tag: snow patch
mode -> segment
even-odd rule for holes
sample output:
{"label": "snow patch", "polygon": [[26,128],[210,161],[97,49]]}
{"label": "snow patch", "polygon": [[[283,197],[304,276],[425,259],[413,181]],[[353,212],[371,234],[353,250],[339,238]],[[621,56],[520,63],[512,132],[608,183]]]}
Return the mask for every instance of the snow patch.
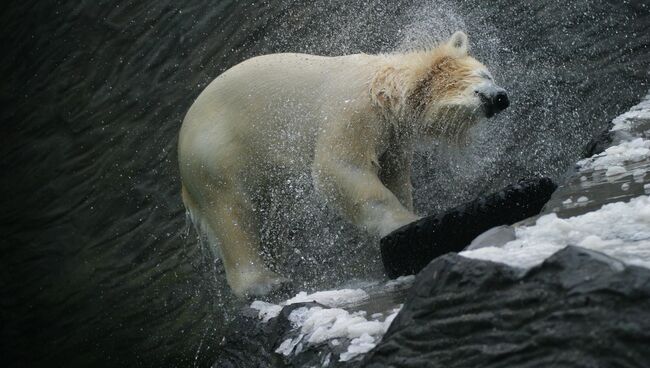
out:
{"label": "snow patch", "polygon": [[294,329],[299,329],[299,333],[296,337],[287,339],[277,348],[275,352],[288,356],[292,354],[299,354],[302,350],[300,349],[302,343],[313,346],[329,341],[334,345],[338,345],[341,338],[351,340],[347,350],[340,355],[340,361],[347,361],[372,349],[380,341],[401,308],[394,309],[391,314],[382,321],[376,320],[366,320],[364,311],[349,312],[340,308],[325,308],[316,306],[311,308],[301,307],[291,312],[289,319]]}
{"label": "snow patch", "polygon": [[617,202],[608,204],[597,210],[566,219],[559,218],[553,213],[542,216],[531,226],[523,226],[515,229],[516,239],[507,243],[501,247],[487,247],[460,252],[460,255],[470,258],[480,259],[503,263],[516,267],[529,268],[539,264],[554,253],[568,245],[574,245],[599,251],[627,263],[650,268],[650,196],[641,196],[632,199],[628,202]]}
{"label": "snow patch", "polygon": [[650,120],[650,94],[647,94],[640,103],[634,106],[627,112],[617,117],[612,121],[613,123],[612,131],[630,131],[636,121],[643,120]]}
{"label": "snow patch", "polygon": [[[292,311],[288,318],[296,336],[285,339],[274,351],[285,356],[300,354],[306,347],[326,343],[336,346],[341,344],[341,340],[349,342],[347,350],[340,355],[340,361],[348,361],[371,350],[381,339],[400,310],[401,306],[386,313],[374,313],[370,318],[366,318],[366,311],[360,311],[350,312],[340,307],[362,302],[370,297],[363,289],[343,289],[337,290],[320,291],[310,294],[302,292],[284,302],[277,304],[256,300],[249,306],[258,311],[258,317],[265,323],[271,319],[278,316],[284,306],[297,303],[315,302],[324,306],[301,307]],[[392,280],[386,283],[385,288],[394,288],[412,283],[415,277],[411,275]]]}
{"label": "snow patch", "polygon": [[578,161],[577,165],[581,171],[590,170],[602,170],[607,169],[607,176],[619,174],[626,172],[622,165],[627,162],[636,162],[650,158],[650,141],[642,138],[636,138],[629,141],[624,141],[617,145],[609,147],[603,152],[586,159]]}
{"label": "snow patch", "polygon": [[304,292],[300,292],[290,299],[280,304],[274,304],[257,300],[250,305],[251,308],[258,310],[258,317],[266,323],[271,319],[277,317],[284,306],[292,304],[310,302],[315,302],[330,307],[336,307],[356,303],[368,299],[368,295],[364,290],[358,289],[343,289],[337,290],[322,291],[311,294]]}

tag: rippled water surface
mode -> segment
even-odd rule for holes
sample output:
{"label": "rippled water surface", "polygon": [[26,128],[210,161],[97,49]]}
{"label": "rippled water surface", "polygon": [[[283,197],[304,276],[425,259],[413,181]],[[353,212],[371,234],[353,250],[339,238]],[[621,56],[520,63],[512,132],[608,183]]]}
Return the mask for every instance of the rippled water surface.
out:
{"label": "rippled water surface", "polygon": [[[289,51],[331,55],[385,52],[427,46],[461,28],[469,34],[473,53],[490,67],[497,81],[508,89],[513,103],[507,112],[475,129],[473,144],[464,150],[440,146],[418,155],[413,176],[417,210],[423,214],[450,207],[481,193],[491,192],[523,176],[542,174],[559,178],[577,160],[584,144],[613,118],[635,104],[648,91],[650,55],[650,9],[646,1],[477,1],[372,0],[355,2],[341,0],[236,2],[109,1],[25,2],[3,8],[1,109],[2,225],[1,309],[3,361],[23,366],[210,366],[226,325],[242,304],[230,296],[221,266],[186,224],[180,197],[176,154],[177,134],[184,114],[195,97],[215,76],[244,59],[260,54]],[[351,228],[318,200],[307,180],[298,176],[278,188],[267,204],[268,218],[261,235],[270,245],[265,251],[279,270],[291,273],[305,290],[383,278],[376,241]]]}

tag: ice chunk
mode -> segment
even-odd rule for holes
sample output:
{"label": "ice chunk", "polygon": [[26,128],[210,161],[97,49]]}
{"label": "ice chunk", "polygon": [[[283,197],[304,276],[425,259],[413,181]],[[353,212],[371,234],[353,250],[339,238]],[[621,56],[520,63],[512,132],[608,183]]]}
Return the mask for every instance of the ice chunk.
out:
{"label": "ice chunk", "polygon": [[289,339],[284,340],[280,345],[274,352],[282,354],[286,356],[292,355],[291,354],[296,346],[300,341],[302,339],[298,338],[293,339],[289,338]]}
{"label": "ice chunk", "polygon": [[259,311],[258,317],[262,319],[266,324],[269,320],[278,316],[282,308],[282,306],[274,304],[256,300],[251,304],[251,308],[256,309]]}
{"label": "ice chunk", "polygon": [[309,294],[305,292],[300,292],[294,297],[282,304],[286,305],[304,302],[316,302],[327,306],[334,307],[350,304],[357,303],[367,299],[368,295],[364,290],[358,289],[343,289],[337,290],[320,291],[315,293]]}
{"label": "ice chunk", "polygon": [[605,174],[607,176],[612,176],[622,174],[626,172],[626,170],[624,167],[620,166],[611,166],[607,168],[607,170]]}
{"label": "ice chunk", "polygon": [[348,350],[340,355],[340,361],[348,361],[353,358],[361,354],[365,354],[366,353],[376,346],[374,338],[365,332],[364,334],[359,337],[352,340]]}

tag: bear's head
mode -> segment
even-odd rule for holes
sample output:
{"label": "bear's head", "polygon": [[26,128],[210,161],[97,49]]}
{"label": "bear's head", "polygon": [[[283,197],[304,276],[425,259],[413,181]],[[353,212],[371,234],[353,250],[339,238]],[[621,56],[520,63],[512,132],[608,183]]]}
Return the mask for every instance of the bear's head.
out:
{"label": "bear's head", "polygon": [[468,36],[462,32],[455,32],[448,41],[431,52],[429,64],[423,69],[412,87],[411,94],[408,99],[409,104],[421,118],[437,127],[443,127],[449,124],[463,124],[458,119],[475,121],[484,116],[488,118],[505,109],[510,105],[506,91],[496,84],[491,74],[484,65],[468,54]]}
{"label": "bear's head", "polygon": [[380,71],[374,81],[374,99],[376,104],[405,120],[412,121],[416,135],[428,137],[446,136],[460,139],[468,129],[483,118],[489,118],[509,107],[509,100],[505,89],[497,85],[485,65],[469,55],[468,36],[460,31],[453,34],[450,39],[433,49],[402,55],[401,60]]}

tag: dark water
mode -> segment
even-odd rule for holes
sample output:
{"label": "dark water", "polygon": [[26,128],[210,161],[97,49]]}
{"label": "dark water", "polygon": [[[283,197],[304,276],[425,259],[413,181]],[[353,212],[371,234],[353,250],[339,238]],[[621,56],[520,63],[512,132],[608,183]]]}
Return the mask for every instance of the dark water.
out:
{"label": "dark water", "polygon": [[[252,2],[152,1],[117,1],[23,2],[5,6],[2,13],[1,100],[2,235],[1,356],[4,366],[208,366],[214,360],[224,325],[238,308],[226,288],[221,268],[188,230],[180,199],[176,153],[177,133],[186,110],[207,83],[230,66],[257,54],[285,51],[333,54],[388,51],[421,45],[463,28],[469,33],[473,52],[491,68],[497,80],[509,90],[513,104],[505,114],[476,129],[474,144],[464,151],[442,148],[418,157],[414,178],[417,208],[423,213],[445,208],[530,174],[562,175],[578,156],[583,145],[613,117],[627,110],[648,90],[650,63],[650,8],[647,1],[424,1],[420,0],[351,2],[338,0]],[[362,237],[311,197],[308,185],[296,201],[295,226],[273,226],[283,215],[272,215],[263,236],[280,238],[286,262],[279,267],[292,269],[309,288],[341,283],[355,277],[380,277],[375,243]],[[314,251],[295,255],[291,246],[301,244]]]}

